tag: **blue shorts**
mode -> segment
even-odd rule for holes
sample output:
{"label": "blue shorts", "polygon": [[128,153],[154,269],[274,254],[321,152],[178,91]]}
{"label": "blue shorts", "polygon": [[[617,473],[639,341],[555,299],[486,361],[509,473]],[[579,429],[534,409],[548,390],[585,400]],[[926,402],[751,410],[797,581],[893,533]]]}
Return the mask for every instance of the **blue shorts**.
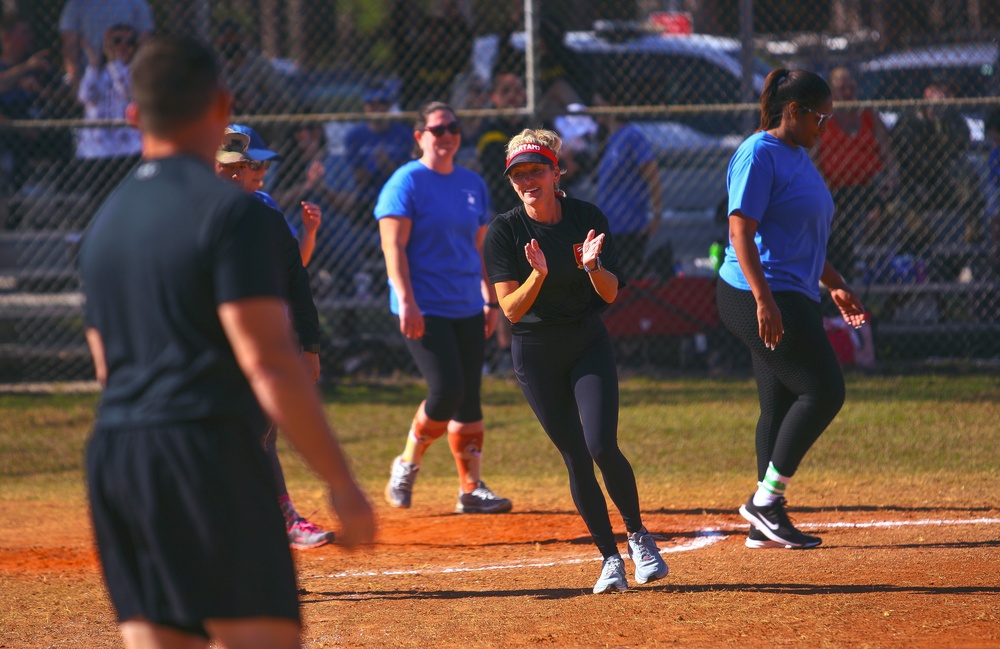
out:
{"label": "blue shorts", "polygon": [[219,420],[150,426],[96,427],[86,450],[88,490],[96,539],[107,587],[120,622],[141,617],[152,623],[207,637],[203,621],[218,618],[278,617],[300,622],[295,573],[273,477],[262,448],[260,432],[232,422]]}

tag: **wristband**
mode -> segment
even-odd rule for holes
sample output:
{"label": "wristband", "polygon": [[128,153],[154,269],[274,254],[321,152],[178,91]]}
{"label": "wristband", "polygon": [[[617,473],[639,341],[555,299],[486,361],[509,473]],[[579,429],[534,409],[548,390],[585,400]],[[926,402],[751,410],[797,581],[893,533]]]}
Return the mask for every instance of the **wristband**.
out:
{"label": "wristband", "polygon": [[603,268],[599,255],[596,259],[596,266],[592,269],[583,264],[583,268],[586,273],[591,274],[601,271]]}
{"label": "wristband", "polygon": [[496,309],[500,308],[500,304],[497,302],[490,302],[485,304],[485,306]]}

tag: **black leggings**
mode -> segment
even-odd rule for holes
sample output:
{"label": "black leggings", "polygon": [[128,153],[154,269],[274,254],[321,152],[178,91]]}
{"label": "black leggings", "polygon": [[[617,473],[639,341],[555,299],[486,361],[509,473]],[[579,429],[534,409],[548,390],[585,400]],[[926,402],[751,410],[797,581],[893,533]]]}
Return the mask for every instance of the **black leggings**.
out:
{"label": "black leggings", "polygon": [[725,326],[750,348],[760,404],[760,415],[756,430],[756,442],[758,481],[763,479],[770,461],[783,476],[793,476],[805,454],[842,408],[845,396],[844,378],[839,363],[823,327],[819,303],[796,291],[779,291],[772,294],[781,312],[784,334],[775,350],[768,349],[759,336],[756,302],[751,292],[737,289],[719,279],[717,289],[717,302],[721,319]]}
{"label": "black leggings", "polygon": [[425,405],[425,414],[433,421],[454,421],[462,423],[470,423],[482,420],[480,393],[485,341],[485,316],[481,313],[468,318],[454,319],[424,315],[425,333],[420,339],[406,339],[406,344],[420,372],[428,384],[429,392]]}
{"label": "black leggings", "polygon": [[617,370],[609,334],[599,316],[591,316],[576,324],[557,326],[535,332],[513,335],[512,354],[514,369],[523,393],[545,431],[562,455],[568,470],[572,498],[605,559],[618,553],[605,498],[596,477],[594,463],[600,467],[608,493],[624,519],[627,531],[633,533],[642,528],[635,477],[630,464],[618,447],[617,436],[619,401]]}

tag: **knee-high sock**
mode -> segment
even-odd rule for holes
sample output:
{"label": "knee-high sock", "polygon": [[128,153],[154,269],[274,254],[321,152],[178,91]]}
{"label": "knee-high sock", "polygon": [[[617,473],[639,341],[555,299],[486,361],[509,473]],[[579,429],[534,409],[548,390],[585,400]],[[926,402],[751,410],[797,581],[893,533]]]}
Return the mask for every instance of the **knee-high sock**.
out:
{"label": "knee-high sock", "polygon": [[476,422],[464,423],[452,421],[447,424],[449,444],[457,466],[461,491],[468,494],[477,487],[481,478],[482,451],[484,436],[484,422],[480,420]]}
{"label": "knee-high sock", "polygon": [[406,444],[402,457],[403,461],[419,465],[427,448],[447,431],[448,422],[440,422],[429,419],[424,410],[425,402],[422,402],[418,408],[411,425]]}

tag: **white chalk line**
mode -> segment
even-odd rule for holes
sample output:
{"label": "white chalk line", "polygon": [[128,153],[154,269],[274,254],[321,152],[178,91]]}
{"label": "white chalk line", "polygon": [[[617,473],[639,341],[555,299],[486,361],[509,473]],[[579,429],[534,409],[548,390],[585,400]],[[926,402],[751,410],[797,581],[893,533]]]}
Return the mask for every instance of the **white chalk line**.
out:
{"label": "white chalk line", "polygon": [[1000,524],[1000,518],[978,518],[974,519],[926,519],[907,521],[873,521],[856,523],[846,522],[818,523],[798,523],[796,527],[813,529],[820,528],[883,528],[917,526],[947,526],[970,525],[995,525]]}
{"label": "white chalk line", "polygon": [[[476,572],[519,570],[530,568],[539,568],[578,564],[602,561],[600,556],[584,558],[564,558],[543,562],[525,562],[484,566],[468,567],[461,566],[455,567],[402,570],[370,571],[347,571],[326,575],[317,575],[314,577],[334,579],[358,577],[393,576],[401,576],[425,574],[450,574]],[[704,548],[726,539],[730,535],[711,529],[695,532],[695,537],[689,540],[685,540],[674,546],[661,549],[661,554],[676,553],[696,550]]]}
{"label": "white chalk line", "polygon": [[[340,579],[362,577],[401,576],[435,574],[452,574],[497,571],[507,571],[573,565],[601,561],[602,557],[574,558],[568,557],[544,562],[526,562],[469,567],[464,566],[399,570],[369,571],[345,571],[324,575],[313,575],[312,578]],[[931,519],[891,521],[800,523],[796,526],[801,528],[822,529],[848,528],[853,529],[922,526],[1000,525],[1000,518],[978,518],[974,519]],[[746,531],[738,528],[730,533],[713,528],[707,528],[695,532],[695,537],[680,541],[678,544],[660,549],[660,554],[668,554],[700,550],[727,539],[732,533],[742,534]],[[663,541],[663,536],[653,535]]]}

